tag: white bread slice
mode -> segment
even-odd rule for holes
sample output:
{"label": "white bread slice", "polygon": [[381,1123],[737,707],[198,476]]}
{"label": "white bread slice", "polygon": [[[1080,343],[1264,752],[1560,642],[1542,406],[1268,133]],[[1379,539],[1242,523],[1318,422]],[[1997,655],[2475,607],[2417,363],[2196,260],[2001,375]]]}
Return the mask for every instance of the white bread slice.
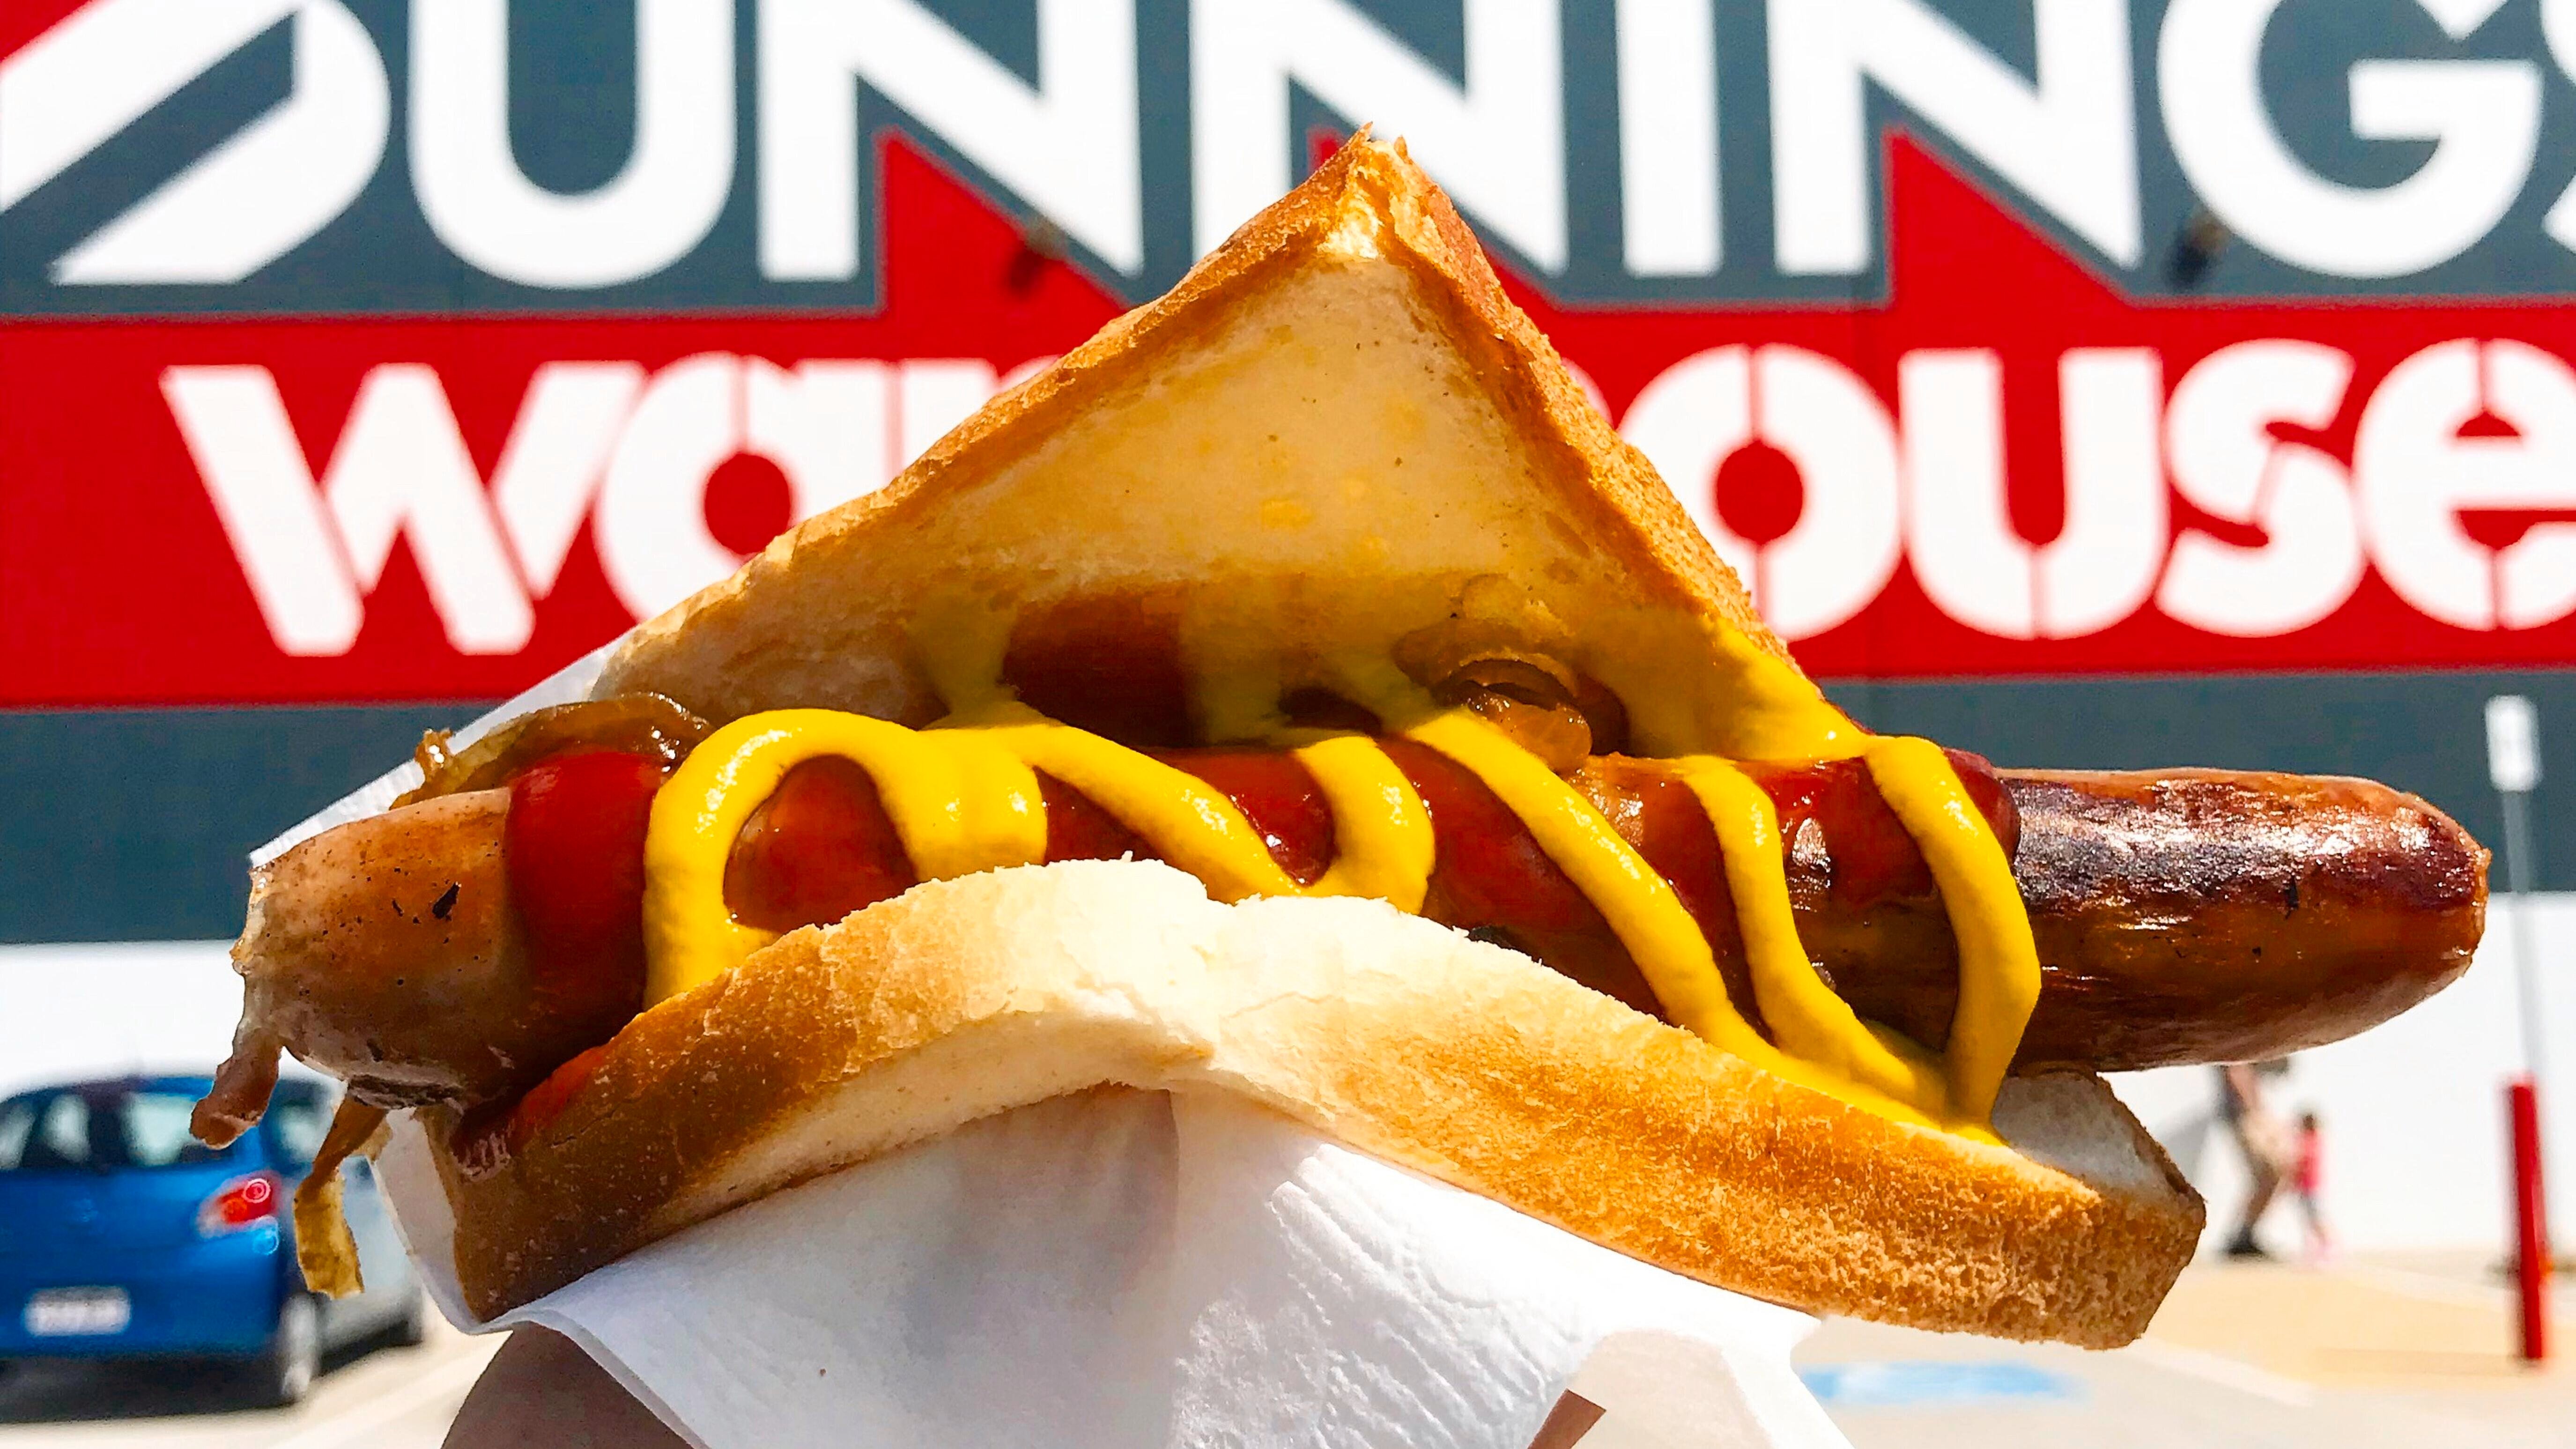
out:
{"label": "white bread slice", "polygon": [[1626,702],[1636,753],[1767,758],[1812,754],[1747,702],[1767,692],[1847,729],[1756,616],[1743,590],[1644,458],[1621,439],[1497,282],[1464,222],[1401,149],[1361,138],[1204,260],[1169,294],[1126,315],[1029,382],[995,399],[882,489],[786,533],[738,573],[638,629],[610,659],[596,692],[660,691],[717,723],[766,708],[837,707],[918,726],[943,713],[922,646],[953,647],[983,619],[1043,625],[1070,604],[1127,603],[1089,617],[1122,623],[1128,637],[1044,636],[1073,653],[1130,649],[1137,631],[1174,633],[1186,675],[1277,669],[1285,685],[1331,684],[1321,661],[1394,658],[1425,683],[1475,651],[1535,652],[1598,679]]}
{"label": "white bread slice", "polygon": [[1217,906],[1191,877],[1150,862],[1073,862],[930,883],[830,927],[794,932],[725,977],[655,1006],[612,1041],[587,1085],[500,1173],[472,1181],[441,1161],[456,1222],[456,1268],[471,1307],[489,1318],[640,1246],[779,1188],[1010,1108],[1103,1083],[1240,1093],[1367,1150],[1650,1262],[1732,1289],[1808,1309],[1925,1327],[2112,1347],[2140,1333],[2198,1239],[2201,1203],[2098,1078],[2067,1076],[2009,1082],[1995,1121],[2016,1152],[1886,1121],[1769,1075],[1528,960],[1372,901],[1275,899]]}
{"label": "white bread slice", "polygon": [[[1772,1076],[1520,957],[1370,902],[1278,900],[1221,908],[1165,867],[1095,862],[928,884],[825,929],[795,932],[719,980],[651,1008],[605,1047],[595,1074],[499,1175],[470,1181],[447,1164],[461,1286],[487,1317],[679,1228],[789,1183],[1014,1106],[1100,1083],[1244,1093],[1351,1143],[1673,1270],[1785,1303],[1923,1326],[2111,1345],[2138,1334],[2197,1240],[2199,1202],[2097,1079],[2012,1082],[1996,1117],[2019,1154],[1888,1122]],[[595,692],[660,691],[719,723],[763,708],[832,707],[920,725],[943,712],[933,676],[1003,628],[1034,626],[1060,652],[1176,651],[1183,674],[1331,684],[1334,661],[1390,659],[1425,683],[1475,654],[1538,654],[1607,685],[1626,705],[1635,754],[1811,755],[1818,732],[1851,728],[1803,677],[1645,459],[1623,443],[1496,281],[1463,222],[1399,147],[1358,139],[1183,280],[970,419],[885,489],[792,530],[739,573],[639,629],[612,657]]]}

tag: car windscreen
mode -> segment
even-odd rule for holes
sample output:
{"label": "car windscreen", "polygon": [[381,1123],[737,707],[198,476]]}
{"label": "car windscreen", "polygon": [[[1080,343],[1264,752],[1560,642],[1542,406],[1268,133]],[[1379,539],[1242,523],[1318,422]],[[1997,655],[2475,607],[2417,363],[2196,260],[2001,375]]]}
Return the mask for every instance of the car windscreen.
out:
{"label": "car windscreen", "polygon": [[280,1083],[262,1123],[276,1163],[298,1171],[312,1163],[326,1134],[330,1119],[330,1105],[322,1092],[306,1084],[291,1081]]}
{"label": "car windscreen", "polygon": [[0,1103],[0,1172],[149,1169],[226,1162],[239,1155],[239,1148],[213,1149],[195,1140],[187,1129],[194,1096],[183,1092],[143,1087],[99,1085],[26,1094]]}

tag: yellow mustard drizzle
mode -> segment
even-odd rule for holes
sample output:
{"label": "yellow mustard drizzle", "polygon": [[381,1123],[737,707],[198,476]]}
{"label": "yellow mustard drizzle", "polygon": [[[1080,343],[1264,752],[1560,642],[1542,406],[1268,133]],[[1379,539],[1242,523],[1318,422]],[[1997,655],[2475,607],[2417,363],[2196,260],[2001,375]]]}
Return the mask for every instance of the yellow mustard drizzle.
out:
{"label": "yellow mustard drizzle", "polygon": [[724,903],[724,876],[734,842],[754,811],[795,766],[823,757],[843,757],[865,768],[920,877],[933,880],[1043,860],[1047,828],[1038,785],[1030,767],[975,735],[911,730],[891,722],[835,711],[799,708],[752,715],[725,726],[694,749],[653,801],[646,838],[644,909],[648,1005],[712,979],[771,941],[777,934],[735,922]]}
{"label": "yellow mustard drizzle", "polygon": [[[1369,895],[1419,913],[1437,851],[1427,810],[1399,767],[1368,737],[1317,731],[1275,731],[1312,774],[1332,813],[1337,851],[1325,876],[1303,887],[1285,872],[1232,800],[1190,774],[1108,739],[1053,721],[1002,693],[991,692],[926,731],[827,710],[781,710],[734,721],[697,747],[655,801],[646,847],[647,1002],[661,1000],[716,977],[776,937],[732,920],[722,882],[734,842],[750,816],[794,766],[825,755],[849,758],[868,772],[920,877],[939,879],[1044,859],[1047,822],[1035,772],[1043,770],[1093,800],[1224,901],[1256,896]],[[1460,763],[1527,825],[1542,850],[1599,909],[1674,1022],[1751,1064],[1886,1117],[1992,1142],[1991,1108],[2038,992],[2039,972],[2026,916],[2001,847],[1938,747],[1917,739],[1864,737],[1861,751],[1877,785],[1929,862],[1958,938],[1962,984],[1948,1049],[1938,1056],[1889,1028],[1862,1020],[1818,978],[1795,934],[1773,806],[1760,787],[1726,761],[1698,755],[1671,762],[1709,814],[1737,910],[1758,1002],[1778,1044],[1759,1034],[1732,1004],[1707,939],[1673,890],[1582,795],[1529,752],[1467,710],[1441,710],[1416,691],[1374,680],[1365,693],[1390,728]]]}
{"label": "yellow mustard drizzle", "polygon": [[1953,1111],[1965,1119],[1986,1122],[2041,990],[2041,973],[2028,916],[2000,841],[1969,798],[1943,751],[1925,739],[1883,736],[1870,741],[1863,757],[1883,798],[1914,839],[1932,872],[1956,939],[1959,958],[1959,996],[1945,1053]]}
{"label": "yellow mustard drizzle", "polygon": [[1947,1082],[1940,1061],[1923,1047],[1892,1032],[1877,1036],[1815,971],[1798,937],[1787,884],[1777,812],[1767,792],[1731,763],[1703,755],[1673,761],[1677,773],[1698,799],[1713,826],[1743,942],[1756,1001],[1779,1049],[1828,1073],[1931,1112]]}
{"label": "yellow mustard drizzle", "polygon": [[647,832],[645,905],[648,1004],[714,979],[777,936],[735,921],[724,901],[723,880],[734,842],[751,815],[795,766],[826,755],[850,759],[869,773],[918,876],[930,881],[1044,860],[1047,824],[1036,772],[1042,770],[1098,803],[1224,901],[1256,896],[1373,896],[1418,913],[1437,851],[1429,815],[1409,781],[1373,741],[1358,735],[1315,733],[1294,749],[1333,811],[1338,849],[1332,866],[1313,884],[1301,885],[1276,863],[1260,835],[1229,797],[1187,773],[1114,741],[1055,722],[1016,702],[1002,699],[920,732],[862,716],[819,710],[784,710],[748,716],[717,731],[691,753],[655,800]]}
{"label": "yellow mustard drizzle", "polygon": [[[1817,1054],[1785,1052],[1752,1028],[1729,998],[1707,938],[1669,884],[1620,836],[1592,803],[1530,753],[1473,714],[1459,710],[1435,714],[1400,731],[1466,767],[1528,827],[1541,849],[1600,910],[1674,1023],[1755,1066],[1893,1120],[1945,1129],[1992,1141],[1985,1123],[1951,1111],[1946,1078],[1936,1070],[1887,1070],[1864,1077],[1846,1068],[1853,1061],[1902,1060],[1834,997],[1849,1028],[1838,1034],[1820,1013],[1797,1018]],[[1800,951],[1794,968],[1829,998]],[[1779,915],[1788,915],[1784,876],[1777,886]]]}

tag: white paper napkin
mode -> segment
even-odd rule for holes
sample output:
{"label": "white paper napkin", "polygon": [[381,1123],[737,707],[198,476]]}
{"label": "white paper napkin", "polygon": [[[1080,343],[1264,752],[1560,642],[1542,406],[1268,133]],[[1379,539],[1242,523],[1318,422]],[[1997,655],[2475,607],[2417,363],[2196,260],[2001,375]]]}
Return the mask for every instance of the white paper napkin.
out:
{"label": "white paper napkin", "polygon": [[[779,1194],[672,1236],[479,1329],[536,1323],[571,1336],[686,1439],[707,1449],[965,1445],[1101,1449],[1201,1445],[1525,1449],[1568,1386],[1610,1412],[1580,1442],[1825,1449],[1845,1442],[1790,1370],[1789,1350],[1813,1325],[1805,1315],[1695,1283],[1357,1152],[1228,1095],[1103,1091],[1026,1108]],[[446,1215],[417,1130],[400,1133],[381,1166],[389,1192],[445,1308],[462,1318],[446,1247]]]}

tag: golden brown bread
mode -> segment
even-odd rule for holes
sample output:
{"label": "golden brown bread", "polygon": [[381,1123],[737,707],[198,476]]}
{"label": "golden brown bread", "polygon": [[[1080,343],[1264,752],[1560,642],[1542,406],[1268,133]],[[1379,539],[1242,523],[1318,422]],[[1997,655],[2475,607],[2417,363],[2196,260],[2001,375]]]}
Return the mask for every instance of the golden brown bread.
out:
{"label": "golden brown bread", "polygon": [[1769,695],[1803,717],[1847,728],[1756,616],[1743,590],[1641,455],[1618,437],[1531,323],[1503,294],[1468,229],[1401,148],[1361,138],[1204,260],[1169,294],[1120,318],[1045,372],[992,401],[886,487],[786,533],[740,572],[638,629],[610,660],[596,693],[658,690],[717,723],[769,707],[838,707],[918,725],[940,714],[930,659],[989,626],[1072,600],[1143,597],[1177,613],[1182,662],[1192,676],[1284,670],[1287,684],[1318,683],[1331,658],[1395,656],[1420,676],[1479,648],[1535,649],[1592,675],[1625,699],[1640,752],[1766,758],[1809,753],[1774,734],[1780,716],[1744,707]]}
{"label": "golden brown bread", "polygon": [[726,977],[654,1007],[610,1044],[589,1083],[499,1174],[468,1181],[443,1154],[459,1279],[475,1312],[490,1317],[669,1233],[790,1184],[1013,1107],[1103,1083],[1240,1093],[1349,1143],[1661,1266],[1792,1306],[1930,1328],[2114,1346],[2138,1335],[2191,1252],[2203,1223],[2200,1201],[2096,1077],[2016,1079],[1996,1120],[2015,1152],[1886,1121],[1774,1077],[1513,954],[1371,901],[1277,899],[1216,906],[1195,880],[1156,863],[1076,862],[941,881],[772,946]]}
{"label": "golden brown bread", "polygon": [[[1022,1104],[1104,1083],[1243,1094],[1365,1149],[1670,1269],[1792,1305],[1930,1327],[2110,1345],[2139,1333],[2198,1238],[2200,1203],[2097,1078],[2013,1082],[1996,1116],[2018,1153],[1889,1122],[1772,1076],[1521,957],[1365,900],[1210,903],[1196,882],[1158,865],[1088,862],[937,882],[772,946],[727,976],[650,1008],[606,1046],[593,1076],[499,1173],[471,1180],[444,1159],[459,1280],[478,1314],[520,1304],[624,1253],[780,1187]],[[1153,302],[979,412],[883,491],[801,525],[732,577],[639,629],[613,656],[596,692],[659,691],[717,722],[771,707],[837,707],[920,725],[998,661],[1010,629],[1105,602],[1170,619],[1183,671],[1270,699],[1354,659],[1392,659],[1421,682],[1476,654],[1543,654],[1620,695],[1639,754],[1810,755],[1820,734],[1851,729],[1795,667],[1681,508],[1502,293],[1468,230],[1400,148],[1360,139]]]}

